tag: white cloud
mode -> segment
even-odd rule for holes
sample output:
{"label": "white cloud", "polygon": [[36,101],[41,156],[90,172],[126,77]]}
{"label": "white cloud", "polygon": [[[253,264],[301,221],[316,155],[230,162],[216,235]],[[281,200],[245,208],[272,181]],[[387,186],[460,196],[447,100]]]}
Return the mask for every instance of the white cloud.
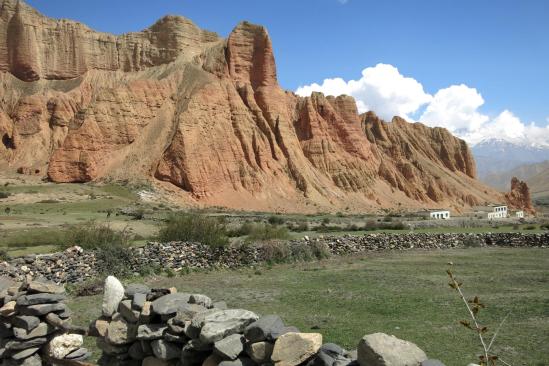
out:
{"label": "white cloud", "polygon": [[314,91],[320,91],[327,95],[338,95],[345,94],[353,96],[356,100],[359,111],[364,112],[371,110],[375,111],[381,118],[389,120],[396,115],[407,119],[411,119],[410,115],[417,111],[420,107],[430,102],[432,97],[424,91],[423,86],[413,78],[403,76],[395,66],[384,64],[379,64],[374,67],[365,68],[362,72],[362,77],[357,80],[351,80],[347,82],[341,78],[325,79],[321,85],[316,83],[298,88],[295,93],[304,96],[309,95]]}
{"label": "white cloud", "polygon": [[478,108],[484,104],[484,99],[478,91],[463,84],[459,85],[453,85],[447,88],[439,90],[434,96],[431,102],[427,107],[421,117],[420,120],[428,125],[444,127],[454,133],[466,132],[472,130],[476,130],[489,120],[489,117],[478,112]]}
{"label": "white cloud", "polygon": [[[363,69],[361,79],[345,81],[341,78],[325,79],[322,84],[315,83],[300,87],[296,90],[296,94],[304,96],[310,95],[314,91],[322,92],[326,95],[339,95],[344,94],[353,96],[356,100],[359,111],[364,112],[371,110],[385,120],[390,121],[393,116],[399,116],[409,120],[413,120],[412,116],[425,107],[424,111],[419,120],[430,126],[438,126],[446,128],[456,135],[466,140],[473,145],[483,140],[495,138],[517,143],[524,143],[540,146],[549,146],[549,125],[541,127],[533,123],[527,124],[522,121],[509,110],[504,110],[493,118],[481,112],[480,108],[484,105],[484,100],[481,94],[475,89],[463,84],[450,86],[446,88],[438,90],[433,96],[425,92],[421,83],[410,77],[403,76],[396,67],[386,64],[377,64],[376,66]],[[549,123],[549,117],[545,120]]]}

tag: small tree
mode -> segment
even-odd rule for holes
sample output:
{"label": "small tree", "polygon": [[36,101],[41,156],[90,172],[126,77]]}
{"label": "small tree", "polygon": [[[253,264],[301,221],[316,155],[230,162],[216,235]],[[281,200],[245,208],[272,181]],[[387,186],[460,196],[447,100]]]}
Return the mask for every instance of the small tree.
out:
{"label": "small tree", "polygon": [[460,324],[476,333],[482,346],[482,353],[479,357],[480,362],[480,366],[495,366],[498,360],[505,365],[510,366],[508,363],[502,360],[496,355],[490,352],[497,336],[502,326],[506,320],[509,314],[505,316],[492,336],[489,342],[487,342],[487,338],[485,338],[488,331],[488,328],[480,323],[478,316],[480,310],[485,308],[485,306],[480,300],[478,296],[468,300],[467,299],[461,289],[462,283],[454,275],[450,269],[448,268],[447,273],[450,279],[449,286],[456,291],[463,302],[471,318],[472,322],[468,320],[459,320]]}

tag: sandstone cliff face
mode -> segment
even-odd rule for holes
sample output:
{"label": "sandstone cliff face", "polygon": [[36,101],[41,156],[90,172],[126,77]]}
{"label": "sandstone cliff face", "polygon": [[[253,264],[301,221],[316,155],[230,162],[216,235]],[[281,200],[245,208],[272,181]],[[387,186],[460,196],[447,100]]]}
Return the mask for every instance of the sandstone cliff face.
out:
{"label": "sandstone cliff face", "polygon": [[511,181],[511,191],[505,194],[508,203],[513,206],[517,208],[522,209],[529,213],[535,213],[531,200],[530,190],[527,183],[518,179],[517,177],[513,177]]}
{"label": "sandstone cliff face", "polygon": [[318,93],[304,99],[281,89],[278,84],[273,48],[267,32],[263,27],[244,22],[238,25],[226,40],[200,29],[182,17],[165,17],[145,31],[116,36],[95,32],[76,22],[49,19],[13,0],[3,0],[0,19],[0,163],[31,172],[46,171],[50,179],[57,182],[82,182],[105,179],[124,180],[151,180],[161,189],[171,191],[184,202],[249,209],[306,211],[333,210],[363,211],[389,207],[412,209],[443,206],[459,210],[484,202],[498,202],[504,197],[475,180],[475,165],[467,145],[442,129],[432,129],[396,118],[390,123],[382,122],[371,112],[359,117],[354,99],[346,96],[328,97]]}

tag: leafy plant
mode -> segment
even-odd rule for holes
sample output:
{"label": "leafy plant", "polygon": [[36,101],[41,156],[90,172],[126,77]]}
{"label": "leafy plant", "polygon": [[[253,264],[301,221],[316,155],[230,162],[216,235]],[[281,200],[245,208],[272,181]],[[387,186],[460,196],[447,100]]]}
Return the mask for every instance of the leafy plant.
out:
{"label": "leafy plant", "polygon": [[260,241],[276,239],[289,239],[289,235],[287,227],[268,224],[260,224],[262,223],[252,225],[251,229],[247,236],[247,241]]}
{"label": "leafy plant", "polygon": [[164,225],[161,229],[158,236],[159,241],[194,241],[214,247],[226,246],[229,242],[225,223],[222,220],[198,214],[176,214],[169,217]]}
{"label": "leafy plant", "polygon": [[85,249],[102,249],[109,250],[115,248],[124,248],[129,246],[130,237],[126,230],[120,231],[113,230],[108,224],[102,224],[94,221],[91,221],[84,224],[71,227],[65,234],[65,240],[63,240],[62,247],[77,245]]}
{"label": "leafy plant", "polygon": [[459,323],[468,329],[472,330],[477,335],[482,346],[482,353],[479,357],[480,362],[480,366],[495,366],[498,360],[507,366],[507,363],[491,352],[492,347],[501,328],[509,315],[508,313],[503,319],[489,341],[486,337],[488,330],[487,326],[482,325],[479,320],[479,312],[486,307],[484,303],[483,304],[478,296],[468,300],[461,289],[463,283],[458,280],[450,269],[448,269],[447,273],[450,279],[449,286],[456,291],[463,302],[470,316],[471,320],[460,320]]}

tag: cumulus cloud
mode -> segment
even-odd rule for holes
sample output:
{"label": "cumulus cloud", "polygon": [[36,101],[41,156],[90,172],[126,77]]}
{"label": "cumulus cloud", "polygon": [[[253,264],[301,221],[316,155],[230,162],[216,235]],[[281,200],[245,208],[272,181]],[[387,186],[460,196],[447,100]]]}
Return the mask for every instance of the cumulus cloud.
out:
{"label": "cumulus cloud", "polygon": [[465,132],[478,129],[489,120],[489,117],[478,112],[478,108],[484,104],[484,100],[481,94],[474,88],[473,89],[463,84],[459,85],[453,85],[447,88],[439,90],[434,96],[422,115],[420,120],[428,125],[444,127],[455,133]]}
{"label": "cumulus cloud", "polygon": [[327,95],[337,95],[345,94],[353,96],[356,100],[359,111],[364,112],[372,110],[384,119],[389,120],[394,116],[400,116],[407,119],[422,106],[430,102],[432,97],[424,91],[422,84],[412,78],[403,76],[395,66],[384,64],[378,65],[364,69],[360,79],[346,81],[340,78],[325,79],[322,84],[314,83],[310,85],[300,87],[296,90],[296,94],[305,96],[314,91],[322,92]]}
{"label": "cumulus cloud", "polygon": [[466,140],[473,145],[487,139],[501,139],[510,142],[549,147],[549,125],[542,127],[533,123],[527,124],[522,121],[509,110],[505,110],[494,117],[482,113],[481,108],[485,102],[480,92],[476,89],[463,84],[450,86],[439,90],[433,95],[426,93],[421,83],[413,78],[402,75],[396,67],[386,64],[365,68],[360,79],[346,81],[341,78],[326,79],[320,84],[315,83],[297,88],[296,94],[306,96],[315,91],[323,92],[324,94],[337,96],[343,94],[350,95],[355,98],[360,112],[373,111],[382,118],[389,121],[396,115],[411,121],[413,116],[423,112],[419,118],[420,121],[430,126],[444,127],[456,135]]}

